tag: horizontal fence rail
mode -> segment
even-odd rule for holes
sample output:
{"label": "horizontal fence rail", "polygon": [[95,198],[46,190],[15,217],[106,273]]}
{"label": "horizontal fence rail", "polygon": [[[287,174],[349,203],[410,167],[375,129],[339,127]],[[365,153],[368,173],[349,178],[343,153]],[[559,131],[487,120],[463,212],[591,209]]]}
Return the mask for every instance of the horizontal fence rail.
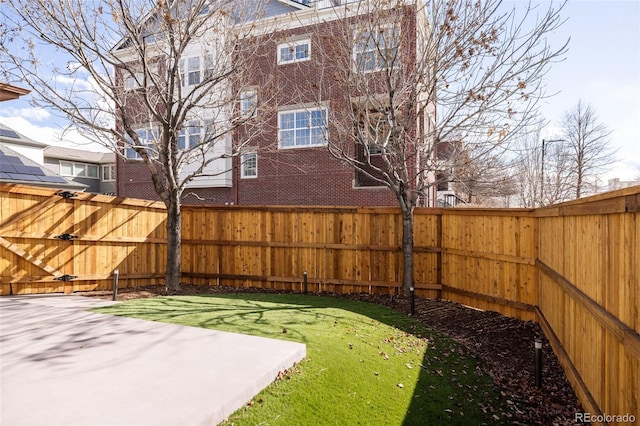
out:
{"label": "horizontal fence rail", "polygon": [[[540,209],[416,209],[414,228],[415,293],[424,297],[442,298],[540,323],[586,411],[596,414],[637,414],[640,389],[640,186]],[[264,288],[302,291],[305,274],[308,291],[318,292],[399,294],[402,280],[402,219],[398,208],[185,206],[182,215],[182,280],[184,284]],[[120,288],[164,283],[166,249],[166,210],[161,203],[82,193],[67,198],[55,190],[0,184],[0,290],[2,295],[97,290],[111,290],[115,270],[119,271]]]}

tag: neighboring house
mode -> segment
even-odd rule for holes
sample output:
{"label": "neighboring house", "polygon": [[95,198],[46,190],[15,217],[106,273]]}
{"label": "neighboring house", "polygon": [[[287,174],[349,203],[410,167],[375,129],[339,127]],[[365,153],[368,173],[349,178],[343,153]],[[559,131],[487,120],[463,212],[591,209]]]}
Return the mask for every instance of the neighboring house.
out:
{"label": "neighboring house", "polygon": [[[101,154],[91,152],[52,147],[46,144],[32,140],[13,129],[0,123],[0,183],[7,183],[51,187],[74,191],[106,192],[114,193],[115,159],[115,154]],[[28,90],[0,82],[0,101],[13,100],[30,92]],[[101,178],[105,176],[109,177],[109,181],[102,187],[99,179],[83,179],[77,178],[78,173],[92,176],[94,173]],[[71,162],[72,158],[77,160],[78,167],[74,168],[75,162]],[[83,173],[82,165],[86,166]],[[71,173],[64,173],[67,169]],[[60,174],[69,176],[64,177]]]}
{"label": "neighboring house", "polygon": [[10,148],[6,145],[0,142],[0,183],[7,183],[49,187],[63,189],[71,191],[84,191],[86,186],[82,184],[70,181],[60,176],[22,154]]}
{"label": "neighboring house", "polygon": [[52,146],[47,146],[44,150],[44,165],[51,170],[72,181],[83,184],[87,186],[86,192],[97,193],[111,195],[115,195],[115,167],[116,157],[114,153],[95,152]]}
{"label": "neighboring house", "polygon": [[[0,123],[0,183],[7,183],[51,187],[76,191],[85,191],[86,185],[69,181],[44,167],[44,156],[43,151],[46,145],[42,143],[31,140],[13,129]],[[19,87],[0,82],[0,102],[18,99],[20,96],[27,95],[30,91]]]}
{"label": "neighboring house", "polygon": [[[183,195],[183,203],[243,204],[262,205],[397,205],[398,201],[389,189],[332,157],[327,149],[324,137],[341,137],[330,117],[340,117],[342,111],[351,106],[344,103],[337,89],[329,89],[323,99],[315,98],[319,86],[330,85],[331,76],[324,76],[321,59],[325,45],[325,37],[336,21],[343,18],[329,6],[340,2],[298,2],[286,0],[271,0],[266,9],[268,16],[264,19],[265,25],[277,25],[260,47],[253,67],[264,71],[255,73],[257,80],[247,82],[247,89],[238,100],[239,108],[251,111],[253,106],[258,105],[255,120],[264,120],[264,133],[247,147],[241,156],[224,160],[229,171],[213,178],[201,179],[189,186]],[[118,196],[157,199],[149,173],[133,150],[124,150],[125,158],[118,158],[116,191]],[[404,44],[400,54],[409,55],[416,50],[417,38],[415,4],[406,3],[407,18],[391,34]],[[192,58],[187,58],[185,80],[205,73],[205,53],[194,49]],[[367,46],[356,43],[355,51],[348,53],[349,57],[361,58],[368,71],[376,72],[375,51],[367,51]],[[268,80],[276,85],[272,90],[277,96],[263,96],[262,89]],[[435,204],[435,190],[418,205]],[[262,115],[262,102],[269,102],[270,114]],[[234,133],[233,138],[243,138],[242,130]],[[405,61],[411,64],[411,58],[407,57]],[[248,39],[241,42],[256,42]]]}
{"label": "neighboring house", "polygon": [[461,174],[455,169],[459,168],[453,163],[464,155],[462,142],[458,141],[441,141],[435,145],[434,154],[436,169],[439,170],[435,175],[436,182],[435,187],[436,191],[436,203],[432,207],[443,207],[448,208],[466,204],[465,200],[461,198],[460,190],[456,187],[455,176]]}
{"label": "neighboring house", "polygon": [[622,180],[619,178],[608,179],[608,186],[607,190],[610,191],[626,188],[633,186],[640,185],[640,179],[634,180]]}

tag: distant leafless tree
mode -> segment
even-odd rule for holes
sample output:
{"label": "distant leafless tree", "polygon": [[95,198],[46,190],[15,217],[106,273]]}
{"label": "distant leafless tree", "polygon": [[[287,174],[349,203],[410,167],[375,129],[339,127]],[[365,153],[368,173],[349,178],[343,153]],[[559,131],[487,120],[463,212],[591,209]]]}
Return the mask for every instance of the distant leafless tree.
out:
{"label": "distant leafless tree", "polygon": [[568,149],[568,144],[564,140],[556,138],[545,141],[541,137],[541,128],[536,131],[522,134],[518,137],[514,146],[515,155],[513,161],[514,174],[517,178],[518,196],[521,207],[532,208],[544,206],[568,200],[573,198],[573,190],[571,174],[571,164]]}
{"label": "distant leafless tree", "polygon": [[[466,202],[478,206],[497,207],[495,206],[508,207],[509,198],[518,193],[516,180],[511,165],[503,155],[492,153],[490,155],[476,156],[472,154],[462,155],[457,158],[457,165],[453,172],[453,186],[457,194],[463,194]],[[465,157],[469,158],[466,162],[461,159]]]}
{"label": "distant leafless tree", "polygon": [[574,107],[566,112],[561,123],[563,130],[563,137],[567,141],[572,180],[572,184],[575,191],[575,198],[579,198],[592,190],[598,175],[605,171],[614,161],[615,151],[612,147],[610,138],[612,133],[605,124],[600,122],[595,110],[591,105],[584,105],[580,99]]}
{"label": "distant leafless tree", "polygon": [[345,107],[331,109],[329,113],[333,132],[329,132],[327,144],[332,155],[368,179],[388,188],[395,194],[402,212],[403,230],[403,292],[408,293],[413,286],[413,210],[437,182],[433,177],[443,165],[433,157],[438,144],[447,141],[461,141],[460,153],[471,153],[475,158],[449,157],[450,167],[455,170],[461,161],[471,165],[476,159],[500,154],[515,132],[535,120],[538,102],[544,95],[543,78],[552,63],[563,55],[566,45],[553,48],[546,43],[546,35],[561,26],[560,9],[552,5],[542,10],[518,3],[511,11],[498,0],[436,0],[425,2],[403,2],[395,0],[374,0],[336,6],[335,13],[350,18],[342,20],[325,33],[322,43],[324,56],[324,86],[318,88],[318,103],[322,104],[332,92],[342,94],[334,103]]}
{"label": "distant leafless tree", "polygon": [[529,133],[524,133],[517,138],[514,144],[514,152],[513,167],[517,182],[519,204],[523,207],[528,208],[532,208],[540,206],[541,202],[541,188],[542,184],[540,171],[541,165],[541,151],[538,144],[539,136],[539,131]]}
{"label": "distant leafless tree", "polygon": [[[237,42],[253,30],[252,25],[242,25],[244,34],[233,27],[237,21],[259,17],[261,6],[258,0],[246,4],[238,0],[189,0],[185,1],[145,0],[99,0],[93,1],[3,0],[2,5],[0,35],[0,61],[4,77],[10,82],[29,82],[36,103],[53,109],[70,121],[86,137],[107,147],[117,154],[141,161],[147,166],[156,192],[167,208],[167,230],[168,238],[166,283],[169,288],[179,288],[180,264],[181,195],[188,185],[199,179],[224,175],[231,167],[231,157],[239,155],[251,136],[250,126],[255,105],[250,99],[239,109],[239,101],[247,74],[253,72],[245,63],[255,52],[251,44]],[[244,126],[245,139],[234,145],[231,135],[238,126]]]}

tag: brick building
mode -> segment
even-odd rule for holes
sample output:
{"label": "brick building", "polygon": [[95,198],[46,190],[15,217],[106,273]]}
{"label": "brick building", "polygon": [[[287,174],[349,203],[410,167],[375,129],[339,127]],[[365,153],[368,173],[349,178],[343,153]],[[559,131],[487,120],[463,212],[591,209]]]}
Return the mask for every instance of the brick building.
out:
{"label": "brick building", "polygon": [[[342,138],[347,142],[353,124],[344,122],[351,106],[342,86],[332,83],[332,76],[326,74],[332,61],[350,63],[354,59],[372,75],[379,70],[375,52],[367,50],[367,42],[355,42],[351,51],[338,50],[329,38],[340,29],[355,27],[363,13],[355,11],[339,13],[334,5],[326,2],[304,4],[286,0],[271,0],[266,9],[265,25],[270,25],[268,35],[243,39],[243,43],[257,43],[256,55],[250,66],[262,72],[254,73],[252,81],[242,81],[243,89],[237,107],[252,115],[252,120],[262,126],[262,131],[243,147],[241,155],[227,159],[216,167],[229,169],[213,178],[204,178],[192,183],[183,193],[182,203],[188,204],[291,205],[353,205],[372,206],[397,205],[398,201],[390,190],[362,172],[358,173],[332,156],[326,146],[326,138]],[[157,199],[147,168],[133,154],[117,163],[117,194],[121,196]],[[394,29],[385,34],[410,64],[418,42],[416,31],[416,6],[408,2],[403,9],[404,18],[390,26]],[[231,136],[230,144],[235,144],[248,133],[241,128]],[[382,37],[381,33],[373,35],[367,32],[367,37]],[[353,144],[353,154],[361,155]],[[418,127],[407,131],[418,132]],[[378,161],[373,153],[372,162]]]}

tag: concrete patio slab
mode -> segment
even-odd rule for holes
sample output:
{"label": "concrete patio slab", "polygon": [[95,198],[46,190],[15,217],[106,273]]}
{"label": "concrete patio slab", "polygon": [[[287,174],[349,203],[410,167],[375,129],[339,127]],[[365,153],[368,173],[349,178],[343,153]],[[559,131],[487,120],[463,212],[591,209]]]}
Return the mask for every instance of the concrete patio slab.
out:
{"label": "concrete patio slab", "polygon": [[305,345],[297,343],[230,333],[99,314],[85,311],[91,307],[108,305],[112,302],[72,295],[31,295],[0,297],[0,422],[3,426],[32,425],[211,425],[219,423],[274,380],[279,371],[289,368],[306,355]]}

